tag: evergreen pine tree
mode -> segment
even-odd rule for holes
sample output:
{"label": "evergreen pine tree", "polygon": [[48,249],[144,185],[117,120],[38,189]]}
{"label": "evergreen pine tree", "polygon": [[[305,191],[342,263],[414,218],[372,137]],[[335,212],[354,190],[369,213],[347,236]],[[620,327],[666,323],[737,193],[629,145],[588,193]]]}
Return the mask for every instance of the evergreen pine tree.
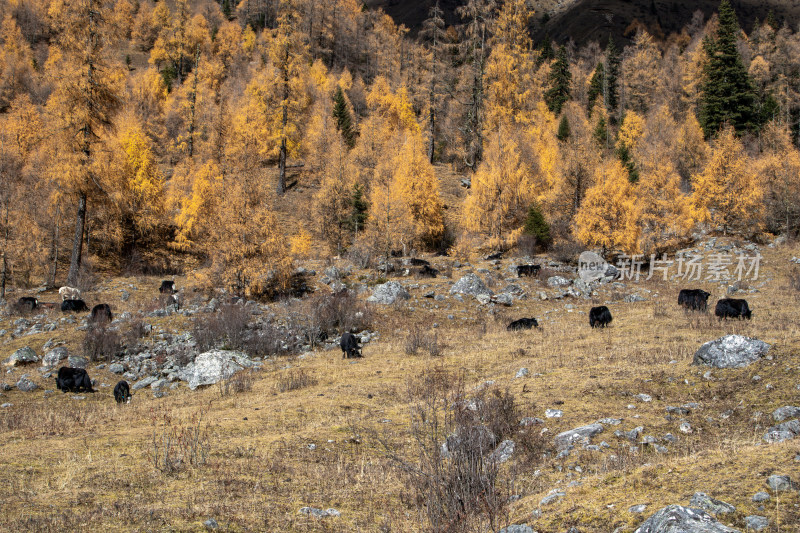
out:
{"label": "evergreen pine tree", "polygon": [[587,111],[591,114],[597,97],[602,95],[603,91],[604,67],[602,62],[597,64],[597,65],[593,75],[590,81],[589,89],[587,95]]}
{"label": "evergreen pine tree", "polygon": [[357,233],[364,230],[368,216],[368,204],[364,196],[364,189],[360,184],[356,183],[353,188],[351,200],[352,209],[349,224],[351,230],[355,233]]}
{"label": "evergreen pine tree", "polygon": [[559,123],[558,130],[556,136],[558,140],[562,142],[566,141],[569,137],[571,133],[568,121],[566,115],[562,115],[562,117]]}
{"label": "evergreen pine tree", "polygon": [[539,208],[536,204],[532,204],[529,209],[525,223],[523,233],[535,237],[537,245],[543,248],[547,248],[551,243],[550,227]]}
{"label": "evergreen pine tree", "polygon": [[336,91],[333,98],[334,102],[333,115],[337,122],[337,129],[341,134],[348,148],[353,148],[355,145],[355,134],[353,130],[352,121],[345,97],[343,92],[341,86],[337,86]]}
{"label": "evergreen pine tree", "polygon": [[616,110],[618,106],[618,90],[617,86],[621,59],[618,51],[611,36],[609,36],[609,41],[606,50],[606,64],[604,69],[605,75],[604,80],[605,104],[610,116],[613,120],[613,114]]}
{"label": "evergreen pine tree", "polygon": [[623,143],[621,143],[616,150],[617,155],[628,173],[628,178],[631,183],[636,183],[639,179],[639,171],[631,156],[629,148]]}
{"label": "evergreen pine tree", "polygon": [[537,61],[537,66],[539,66],[543,63],[552,60],[555,56],[550,35],[546,33],[544,38],[540,45],[540,54]]}
{"label": "evergreen pine tree", "polygon": [[598,143],[601,148],[606,148],[608,139],[606,119],[603,115],[601,115],[595,128],[593,132],[593,136]]}
{"label": "evergreen pine tree", "polygon": [[568,61],[566,48],[562,45],[558,51],[556,59],[551,68],[550,76],[551,87],[545,94],[545,100],[550,110],[556,115],[560,113],[564,104],[570,97],[570,92],[571,74]]}
{"label": "evergreen pine tree", "polygon": [[703,70],[702,93],[699,114],[699,119],[706,138],[716,134],[724,123],[730,123],[738,134],[757,129],[758,115],[756,108],[756,97],[752,82],[737,49],[737,38],[739,27],[736,16],[728,0],[721,0],[719,11],[719,26],[714,37],[706,37],[703,44],[708,60]]}

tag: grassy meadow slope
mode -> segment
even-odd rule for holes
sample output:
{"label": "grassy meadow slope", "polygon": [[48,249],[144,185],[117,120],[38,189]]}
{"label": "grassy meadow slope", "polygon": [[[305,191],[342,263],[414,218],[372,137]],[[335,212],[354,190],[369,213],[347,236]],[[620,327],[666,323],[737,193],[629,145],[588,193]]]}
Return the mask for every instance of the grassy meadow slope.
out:
{"label": "grassy meadow slope", "polygon": [[[744,531],[744,516],[758,514],[770,518],[770,532],[794,532],[800,522],[800,498],[796,490],[773,497],[761,510],[751,499],[771,474],[787,474],[800,481],[799,441],[767,445],[761,440],[776,408],[800,403],[800,329],[795,312],[800,293],[793,285],[791,256],[800,254],[800,245],[764,248],[761,279],[745,294],[755,314],[750,322],[719,322],[711,315],[687,315],[677,307],[677,292],[687,284],[654,280],[601,286],[593,300],[554,299],[545,277],[513,279],[530,296],[507,307],[483,306],[469,296],[462,302],[448,295],[449,286],[463,275],[476,270],[494,291],[507,284],[512,257],[497,263],[479,260],[456,268],[448,257],[430,259],[448,275],[433,280],[397,277],[411,292],[410,301],[374,309],[373,328],[380,336],[364,346],[364,359],[342,360],[339,349],[265,360],[261,370],[240,373],[232,382],[191,391],[183,384],[160,399],[143,388],[129,405],[116,406],[110,390],[120,377],[91,362],[88,373],[102,384],[96,394],[63,394],[32,365],[7,371],[0,380],[12,385],[26,372],[40,388],[28,393],[13,388],[0,394],[0,428],[0,531],[202,531],[206,520],[213,517],[224,531],[423,531],[428,529],[415,486],[401,466],[418,464],[425,435],[409,422],[412,408],[461,383],[468,396],[513,398],[513,424],[523,417],[541,417],[545,422],[521,437],[511,459],[501,465],[496,482],[504,502],[494,527],[526,522],[539,532],[560,533],[575,525],[583,533],[632,532],[644,518],[669,503],[687,504],[697,490],[737,506],[737,511],[719,519]],[[770,357],[739,370],[714,370],[690,365],[699,345],[728,333],[750,335],[773,344]],[[159,279],[114,277],[100,281],[86,299],[91,303],[110,302],[116,314],[155,309]],[[610,417],[622,420],[591,440],[610,445],[601,451],[574,450],[568,457],[556,458],[551,438],[559,432]],[[79,355],[84,333],[62,320],[57,331],[13,338],[9,332],[0,337],[1,358],[29,345],[40,355],[47,340],[61,341]],[[190,317],[147,318],[156,339],[191,330]],[[176,447],[205,458],[202,464],[176,463],[164,468],[164,438],[172,435]],[[587,312],[591,304],[607,303],[615,318],[606,330],[590,330]],[[443,191],[453,217],[463,193],[454,176],[444,173]],[[437,355],[408,353],[410,331],[436,344]],[[507,322],[525,316],[538,317],[540,329],[516,333],[506,332]],[[342,516],[319,519],[298,512],[303,507],[336,508]],[[379,273],[355,269],[345,282],[377,284]],[[301,187],[288,193],[286,219],[293,200],[299,206],[313,188]],[[190,278],[177,278],[188,299],[205,302],[210,296],[192,292]],[[688,415],[667,417],[666,406],[699,403]],[[633,442],[612,433],[643,426],[641,437]],[[18,316],[1,315],[0,330],[14,331]],[[640,443],[645,434],[657,437],[667,452]],[[719,284],[698,283],[712,294],[711,302],[724,294]],[[547,506],[539,502],[555,488],[566,494]],[[27,319],[42,322],[61,319],[59,310]],[[305,266],[321,273],[328,263],[311,259]],[[648,300],[625,304],[622,297],[635,292]],[[545,409],[561,409],[562,417],[545,419]],[[58,301],[53,290],[39,295],[41,301]],[[423,296],[430,291],[448,296],[442,302]],[[643,515],[628,510],[634,504],[648,505]],[[693,429],[687,435],[678,429],[684,419]],[[523,366],[530,371],[526,377],[514,378]],[[668,432],[677,437],[675,444],[662,439]],[[120,299],[122,288],[131,292],[127,302]],[[280,314],[281,302],[270,307]]]}

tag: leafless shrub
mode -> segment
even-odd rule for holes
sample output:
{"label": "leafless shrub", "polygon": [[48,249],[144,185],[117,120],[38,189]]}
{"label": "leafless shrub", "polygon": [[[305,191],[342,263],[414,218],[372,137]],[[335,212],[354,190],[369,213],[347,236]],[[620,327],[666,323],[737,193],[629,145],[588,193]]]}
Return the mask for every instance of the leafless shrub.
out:
{"label": "leafless shrub", "polygon": [[244,392],[249,392],[252,388],[255,374],[253,370],[244,370],[234,374],[230,377],[219,382],[220,395],[223,397]]}
{"label": "leafless shrub", "polygon": [[193,335],[200,351],[204,351],[221,346],[229,348],[238,349],[244,346],[247,336],[247,331],[251,315],[244,305],[237,303],[226,303],[216,312],[199,317],[194,321]]}
{"label": "leafless shrub", "polygon": [[442,347],[439,342],[438,337],[438,332],[429,333],[419,326],[415,326],[409,331],[405,345],[405,353],[408,355],[416,355],[420,349],[427,351],[430,355],[435,357],[441,355],[442,351]]}
{"label": "leafless shrub", "polygon": [[302,389],[308,387],[316,385],[318,381],[315,377],[303,369],[290,369],[282,374],[278,379],[277,386],[279,392],[284,392]]}
{"label": "leafless shrub", "polygon": [[84,355],[92,361],[98,361],[102,360],[109,361],[123,353],[123,344],[119,331],[113,328],[109,328],[106,322],[99,323],[90,325],[87,330],[82,344]]}
{"label": "leafless shrub", "polygon": [[94,272],[94,270],[90,262],[84,260],[81,265],[78,271],[78,275],[74,286],[84,293],[94,290],[96,288],[98,281],[98,277]]}
{"label": "leafless shrub", "polygon": [[791,289],[800,294],[800,267],[794,266],[789,272],[789,285]]}
{"label": "leafless shrub", "polygon": [[667,307],[666,302],[655,302],[653,306],[652,312],[653,318],[662,318],[668,316]]}
{"label": "leafless shrub", "polygon": [[361,269],[369,268],[372,265],[374,257],[374,252],[372,247],[363,242],[356,242],[347,251],[345,257]]}
{"label": "leafless shrub", "polygon": [[147,329],[141,316],[136,316],[130,321],[126,330],[123,336],[126,346],[131,349],[135,348],[139,341],[147,335]]}
{"label": "leafless shrub", "polygon": [[580,254],[584,251],[584,247],[578,243],[567,240],[560,240],[554,244],[551,250],[551,254],[554,259],[559,262],[569,264],[577,264]]}
{"label": "leafless shrub", "polygon": [[522,257],[534,257],[538,250],[539,249],[538,242],[535,236],[531,235],[521,235],[517,242],[517,247],[518,255]]}
{"label": "leafless shrub", "polygon": [[500,439],[516,428],[514,397],[508,392],[487,395],[467,402],[462,377],[451,374],[443,369],[435,369],[417,380],[411,380],[408,388],[411,405],[411,433],[415,445],[412,458],[397,453],[385,438],[381,441],[394,463],[404,474],[414,494],[410,500],[420,507],[428,522],[428,530],[438,532],[480,530],[497,530],[507,502],[498,464],[493,452]]}
{"label": "leafless shrub", "polygon": [[184,424],[174,418],[169,411],[154,412],[151,416],[154,429],[152,435],[151,446],[148,450],[150,461],[157,470],[165,474],[173,474],[181,471],[190,466],[196,467],[205,464],[210,450],[210,442],[208,424],[203,421],[209,407],[205,407],[194,413]]}
{"label": "leafless shrub", "polygon": [[316,294],[304,300],[299,301],[289,312],[291,331],[313,347],[328,338],[339,335],[342,331],[361,331],[370,327],[372,319],[371,310],[350,291],[342,291],[338,293]]}

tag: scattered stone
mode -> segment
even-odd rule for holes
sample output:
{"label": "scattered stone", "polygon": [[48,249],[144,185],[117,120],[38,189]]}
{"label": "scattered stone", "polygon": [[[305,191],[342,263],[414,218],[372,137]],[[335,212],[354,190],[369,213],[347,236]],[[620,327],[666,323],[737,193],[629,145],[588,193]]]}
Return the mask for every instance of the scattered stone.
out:
{"label": "scattered stone", "polygon": [[68,365],[72,368],[78,368],[85,369],[88,364],[88,360],[81,356],[76,355],[72,355],[68,357]]}
{"label": "scattered stone", "polygon": [[690,409],[683,407],[667,406],[666,411],[671,414],[681,415],[684,416],[690,414]]}
{"label": "scattered stone", "polygon": [[501,442],[492,454],[492,458],[498,463],[503,463],[509,460],[513,454],[515,449],[515,441],[508,439]]}
{"label": "scattered stone", "polygon": [[777,422],[782,422],[788,418],[792,418],[800,416],[800,407],[792,406],[785,406],[778,408],[772,413],[773,419]]}
{"label": "scattered stone", "polygon": [[769,526],[769,521],[766,517],[755,515],[750,515],[745,517],[745,522],[748,530],[761,531]]}
{"label": "scattered stone", "polygon": [[198,355],[195,360],[187,365],[177,373],[181,380],[188,382],[189,388],[193,390],[200,386],[214,384],[229,377],[246,367],[251,367],[255,364],[242,352],[223,350],[212,350]]}
{"label": "scattered stone", "polygon": [[644,512],[646,510],[647,506],[646,504],[639,504],[629,507],[628,512],[639,514]]}
{"label": "scattered stone", "polygon": [[218,529],[219,526],[216,520],[212,518],[210,518],[204,522],[204,526],[208,529],[213,530]]}
{"label": "scattered stone", "polygon": [[599,420],[598,421],[599,424],[608,425],[617,425],[621,424],[622,420],[621,419],[611,418],[604,418]]}
{"label": "scattered stone", "polygon": [[770,498],[769,494],[763,491],[759,491],[752,497],[752,501],[758,503],[764,502],[770,500]]}
{"label": "scattered stone", "polygon": [[545,414],[546,418],[560,418],[564,415],[562,410],[554,409],[546,409]]}
{"label": "scattered stone", "polygon": [[545,423],[544,420],[537,417],[524,417],[520,422],[520,426],[527,427],[533,425],[541,425]]}
{"label": "scattered stone", "polygon": [[541,499],[539,505],[544,506],[552,503],[564,497],[566,493],[557,489],[555,489],[549,492],[548,495]]}
{"label": "scattered stone", "polygon": [[712,366],[718,368],[741,368],[749,365],[765,355],[770,348],[769,344],[759,340],[739,335],[727,335],[716,340],[703,344],[694,355],[693,364]]}
{"label": "scattered stone", "polygon": [[562,287],[567,286],[571,284],[570,280],[567,279],[561,276],[552,276],[547,279],[547,285],[550,287]]}
{"label": "scattered stone", "polygon": [[19,390],[23,392],[30,392],[37,389],[39,387],[26,376],[28,375],[24,375],[17,381],[16,385]]}
{"label": "scattered stone", "polygon": [[517,379],[525,377],[529,375],[529,371],[528,368],[523,367],[518,370],[518,371],[515,376],[515,379]]}
{"label": "scattered stone", "polygon": [[601,424],[596,423],[580,427],[560,433],[555,437],[555,445],[561,450],[565,449],[568,446],[578,442],[588,443],[592,437],[602,432],[604,428]]}
{"label": "scattered stone", "polygon": [[490,297],[493,295],[492,291],[488,289],[480,278],[474,273],[469,273],[457,281],[450,289],[449,294],[464,294],[476,297],[480,295],[486,295]]}
{"label": "scattered stone", "polygon": [[342,514],[339,511],[333,508],[326,509],[324,510],[312,507],[304,507],[299,510],[299,513],[312,516],[320,519],[330,517],[338,517]]}
{"label": "scattered stone", "polygon": [[513,299],[511,295],[506,293],[502,293],[494,296],[492,300],[497,304],[509,307],[513,304]]}
{"label": "scattered stone", "polygon": [[739,531],[725,526],[705,512],[699,509],[693,509],[677,505],[670,505],[661,509],[652,515],[636,529],[634,533],[740,533]]}
{"label": "scattered stone", "polygon": [[678,430],[685,434],[689,434],[693,432],[692,427],[688,422],[685,421],[681,423]]}
{"label": "scattered stone", "polygon": [[625,296],[623,300],[627,303],[634,303],[647,301],[647,299],[637,294],[632,294]]}
{"label": "scattered stone", "polygon": [[148,386],[155,382],[157,378],[153,376],[149,376],[137,382],[131,386],[131,390],[138,390]]}
{"label": "scattered stone", "polygon": [[791,490],[793,488],[794,484],[791,479],[788,475],[770,475],[767,480],[767,484],[771,490],[775,492],[779,492]]}
{"label": "scattered stone", "polygon": [[32,348],[27,346],[17,350],[2,362],[6,366],[13,367],[19,364],[23,364],[34,363],[38,361],[36,354]]}
{"label": "scattered stone", "polygon": [[692,497],[690,501],[690,506],[700,508],[716,515],[736,512],[736,507],[730,504],[713,498],[702,492],[696,492]]}
{"label": "scattered stone", "polygon": [[14,404],[6,402],[8,403],[2,403],[4,404],[0,405],[0,408],[8,408],[14,406],[12,405]]}
{"label": "scattered stone", "polygon": [[51,368],[55,366],[61,361],[69,357],[68,349],[64,346],[60,346],[50,350],[43,356],[42,361],[42,366],[46,367]]}
{"label": "scattered stone", "polygon": [[399,282],[393,281],[389,281],[374,288],[371,296],[366,301],[386,305],[394,304],[399,299],[406,300],[410,298],[410,294],[408,292]]}
{"label": "scattered stone", "polygon": [[117,374],[122,374],[125,370],[123,365],[119,363],[112,363],[108,368],[110,372]]}
{"label": "scattered stone", "polygon": [[536,533],[532,528],[525,524],[519,525],[512,525],[507,527],[500,530],[500,533]]}
{"label": "scattered stone", "polygon": [[643,394],[639,394],[635,397],[638,397],[636,398],[643,402],[650,402],[652,401],[652,397],[650,395],[642,393]]}
{"label": "scattered stone", "polygon": [[778,443],[795,438],[796,436],[800,435],[800,419],[793,419],[769,428],[762,438],[769,443]]}

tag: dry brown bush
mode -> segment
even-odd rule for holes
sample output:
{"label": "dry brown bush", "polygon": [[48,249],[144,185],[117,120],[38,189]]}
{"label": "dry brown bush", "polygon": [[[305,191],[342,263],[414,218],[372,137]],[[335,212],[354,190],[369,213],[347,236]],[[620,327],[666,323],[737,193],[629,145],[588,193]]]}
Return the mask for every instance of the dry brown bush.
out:
{"label": "dry brown bush", "polygon": [[279,392],[284,392],[297,390],[316,385],[318,381],[313,375],[303,369],[291,369],[279,376],[277,383],[277,388]]}

